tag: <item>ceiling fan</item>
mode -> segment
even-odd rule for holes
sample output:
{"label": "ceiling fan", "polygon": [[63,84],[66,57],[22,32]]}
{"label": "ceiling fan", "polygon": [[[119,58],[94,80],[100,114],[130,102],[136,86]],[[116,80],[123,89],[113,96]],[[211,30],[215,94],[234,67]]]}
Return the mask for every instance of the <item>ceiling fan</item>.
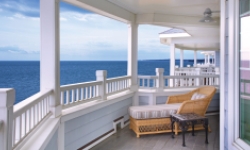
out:
{"label": "ceiling fan", "polygon": [[221,11],[211,11],[211,9],[210,8],[206,8],[205,12],[204,13],[203,12],[204,16],[200,21],[201,22],[208,23],[213,22],[217,22],[211,17],[212,15],[212,13],[218,13]]}

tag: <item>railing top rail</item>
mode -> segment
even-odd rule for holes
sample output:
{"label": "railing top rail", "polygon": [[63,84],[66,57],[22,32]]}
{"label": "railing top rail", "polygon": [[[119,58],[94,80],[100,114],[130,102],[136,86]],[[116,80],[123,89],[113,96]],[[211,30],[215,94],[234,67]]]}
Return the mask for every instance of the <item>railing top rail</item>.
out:
{"label": "railing top rail", "polygon": [[92,81],[90,82],[84,82],[80,83],[72,84],[63,85],[60,87],[61,91],[72,89],[72,87],[79,88],[83,86],[87,86],[100,85],[102,84],[102,81]]}
{"label": "railing top rail", "polygon": [[120,77],[109,78],[105,81],[119,80],[122,80],[131,78],[131,76],[118,76]]}
{"label": "railing top rail", "polygon": [[14,104],[13,110],[14,114],[19,114],[26,110],[35,104],[40,100],[46,97],[54,91],[50,89],[50,90],[41,91],[38,93],[37,93],[34,95],[26,99],[15,105]]}
{"label": "railing top rail", "polygon": [[198,78],[205,77],[203,78],[208,77],[219,77],[219,75],[189,75],[185,76],[164,76],[165,79],[171,78],[169,79],[176,78]]}
{"label": "railing top rail", "polygon": [[157,76],[153,76],[145,75],[138,75],[138,78],[145,78],[143,79],[149,78],[154,79],[159,78]]}

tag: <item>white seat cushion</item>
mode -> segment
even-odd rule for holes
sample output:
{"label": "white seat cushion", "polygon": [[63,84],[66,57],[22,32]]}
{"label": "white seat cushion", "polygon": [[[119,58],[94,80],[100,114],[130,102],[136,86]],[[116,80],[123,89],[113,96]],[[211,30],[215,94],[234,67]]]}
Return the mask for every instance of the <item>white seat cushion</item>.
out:
{"label": "white seat cushion", "polygon": [[207,96],[203,94],[201,94],[196,92],[196,93],[193,94],[191,100],[195,100],[205,98]]}
{"label": "white seat cushion", "polygon": [[170,117],[171,114],[175,114],[180,106],[182,104],[180,103],[177,103],[173,104],[166,104],[156,105],[138,106],[131,106],[129,109],[130,116],[134,118],[135,119],[146,119],[159,118],[163,118]]}

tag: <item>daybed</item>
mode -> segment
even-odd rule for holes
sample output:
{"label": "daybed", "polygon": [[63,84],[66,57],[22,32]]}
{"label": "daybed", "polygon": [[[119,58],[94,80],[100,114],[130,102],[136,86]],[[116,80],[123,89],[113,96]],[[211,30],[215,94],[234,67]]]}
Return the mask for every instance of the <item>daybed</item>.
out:
{"label": "daybed", "polygon": [[[185,94],[169,96],[166,102],[166,104],[149,106],[132,106],[129,108],[130,118],[130,128],[136,133],[137,137],[141,137],[139,135],[160,133],[171,132],[171,124],[170,115],[173,113],[181,114],[186,113],[195,113],[204,116],[209,105],[216,91],[216,88],[212,86],[205,86],[196,89],[192,91]],[[174,124],[174,131],[176,135],[181,131],[179,128],[178,124]],[[200,130],[204,129],[201,123],[195,126],[195,130]],[[209,127],[209,131],[211,131],[210,129]]]}

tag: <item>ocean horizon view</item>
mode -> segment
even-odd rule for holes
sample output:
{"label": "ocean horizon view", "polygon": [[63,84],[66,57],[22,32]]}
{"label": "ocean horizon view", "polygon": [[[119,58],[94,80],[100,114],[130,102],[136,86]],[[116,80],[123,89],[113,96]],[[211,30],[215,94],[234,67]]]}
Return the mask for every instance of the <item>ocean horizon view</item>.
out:
{"label": "ocean horizon view", "polygon": [[[16,92],[16,97],[15,104],[39,92],[40,88],[40,61],[0,61],[0,88],[14,88]],[[123,76],[127,74],[127,61],[60,61],[60,85],[72,84],[77,83],[92,81],[96,80],[95,74],[96,70],[107,70],[107,78],[117,77],[119,76]],[[155,68],[164,68],[164,75],[169,75],[169,64],[170,66],[169,60],[138,60],[138,75],[155,75]],[[193,60],[184,60],[184,66],[191,65],[193,64]],[[199,59],[201,60],[197,60],[198,63],[202,63],[204,59]],[[179,65],[179,60],[176,60],[176,65]]]}

